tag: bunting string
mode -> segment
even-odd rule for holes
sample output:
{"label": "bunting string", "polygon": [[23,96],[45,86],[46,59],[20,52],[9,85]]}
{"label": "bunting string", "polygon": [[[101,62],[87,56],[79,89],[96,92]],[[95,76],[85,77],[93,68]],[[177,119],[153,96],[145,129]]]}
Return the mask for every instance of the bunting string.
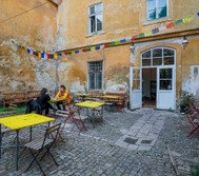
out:
{"label": "bunting string", "polygon": [[188,24],[196,18],[197,19],[199,19],[199,13],[198,11],[195,15],[187,16],[181,19],[178,19],[168,22],[165,24],[158,27],[156,27],[149,31],[143,32],[133,36],[130,38],[124,38],[117,40],[112,41],[110,42],[102,43],[87,47],[84,47],[80,49],[71,50],[67,50],[53,53],[48,53],[44,51],[37,51],[31,48],[30,47],[26,48],[22,46],[21,47],[26,49],[27,53],[31,55],[37,56],[40,59],[46,60],[49,59],[54,59],[56,60],[65,56],[66,55],[77,55],[81,53],[81,52],[85,53],[85,52],[101,50],[102,49],[114,46],[117,46],[130,43],[134,43],[137,39],[142,39],[140,38],[148,37],[159,34],[160,33],[166,32],[166,30],[170,30],[176,27],[177,26],[184,24]]}

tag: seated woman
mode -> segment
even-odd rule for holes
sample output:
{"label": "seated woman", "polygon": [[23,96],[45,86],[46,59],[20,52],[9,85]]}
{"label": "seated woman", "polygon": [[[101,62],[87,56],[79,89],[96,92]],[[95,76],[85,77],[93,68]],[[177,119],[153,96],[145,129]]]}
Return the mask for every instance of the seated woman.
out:
{"label": "seated woman", "polygon": [[48,102],[50,101],[50,97],[47,92],[49,91],[45,88],[43,88],[40,93],[40,96],[35,100],[30,100],[27,104],[27,106],[26,113],[30,113],[34,111],[39,114],[42,114],[43,111],[45,111],[45,115],[48,115],[49,113],[49,109],[53,109],[51,110],[56,111],[56,109],[52,107],[52,105]]}
{"label": "seated woman", "polygon": [[69,95],[68,91],[67,91],[65,86],[63,84],[62,86],[61,84],[60,89],[56,95],[54,99],[56,102],[57,107],[59,110],[63,109],[61,110],[65,110],[65,104],[67,101]]}

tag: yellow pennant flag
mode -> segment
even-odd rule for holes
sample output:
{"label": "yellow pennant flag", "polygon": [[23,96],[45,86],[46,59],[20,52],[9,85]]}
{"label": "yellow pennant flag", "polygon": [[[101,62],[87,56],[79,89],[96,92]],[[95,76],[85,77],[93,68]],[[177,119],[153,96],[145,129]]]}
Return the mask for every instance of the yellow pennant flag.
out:
{"label": "yellow pennant flag", "polygon": [[145,33],[146,38],[147,37],[152,35],[152,32],[150,31],[146,32]]}
{"label": "yellow pennant flag", "polygon": [[56,52],[54,55],[54,59],[58,59],[58,54]]}
{"label": "yellow pennant flag", "polygon": [[184,24],[189,23],[194,19],[194,18],[193,14],[192,16],[188,16],[184,18],[183,17],[183,22]]}
{"label": "yellow pennant flag", "polygon": [[42,53],[38,52],[38,58],[41,59],[41,54]]}

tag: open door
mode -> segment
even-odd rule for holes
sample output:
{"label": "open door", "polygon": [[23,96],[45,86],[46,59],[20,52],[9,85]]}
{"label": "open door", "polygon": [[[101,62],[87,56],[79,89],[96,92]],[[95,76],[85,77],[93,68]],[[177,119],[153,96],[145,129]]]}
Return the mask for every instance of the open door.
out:
{"label": "open door", "polygon": [[160,109],[168,109],[175,110],[176,108],[176,75],[175,70],[173,66],[169,67],[162,66],[164,67],[158,67],[157,70],[157,108]]}
{"label": "open door", "polygon": [[142,106],[142,72],[140,68],[130,67],[130,108],[133,109],[141,108]]}

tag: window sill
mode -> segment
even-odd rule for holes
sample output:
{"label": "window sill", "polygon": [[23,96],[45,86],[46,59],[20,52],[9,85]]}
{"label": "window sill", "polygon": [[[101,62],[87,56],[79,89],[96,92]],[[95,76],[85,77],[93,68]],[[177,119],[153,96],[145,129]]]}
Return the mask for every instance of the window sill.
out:
{"label": "window sill", "polygon": [[145,21],[143,24],[144,26],[149,25],[150,25],[163,22],[171,21],[172,19],[169,17],[164,17],[166,18],[157,19],[149,21]]}
{"label": "window sill", "polygon": [[86,35],[87,38],[95,36],[97,36],[105,34],[105,32],[103,31],[99,31],[101,32],[90,33]]}

